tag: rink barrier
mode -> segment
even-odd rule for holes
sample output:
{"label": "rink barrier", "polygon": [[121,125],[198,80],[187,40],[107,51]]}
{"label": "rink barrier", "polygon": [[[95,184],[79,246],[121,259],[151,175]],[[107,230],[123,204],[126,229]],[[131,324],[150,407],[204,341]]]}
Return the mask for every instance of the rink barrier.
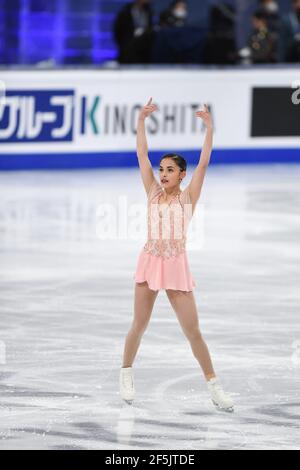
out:
{"label": "rink barrier", "polygon": [[[103,152],[99,153],[76,153],[36,154],[0,154],[0,170],[21,170],[44,169],[109,168],[132,167],[138,166],[138,160],[135,152]],[[240,149],[234,149],[214,149],[211,156],[210,164],[259,164],[282,163],[300,163],[300,148],[262,148]],[[200,152],[188,150],[177,150],[177,152],[185,158],[189,164],[196,164],[199,162]],[[158,165],[161,157],[167,151],[150,151],[149,156],[153,165]]]}

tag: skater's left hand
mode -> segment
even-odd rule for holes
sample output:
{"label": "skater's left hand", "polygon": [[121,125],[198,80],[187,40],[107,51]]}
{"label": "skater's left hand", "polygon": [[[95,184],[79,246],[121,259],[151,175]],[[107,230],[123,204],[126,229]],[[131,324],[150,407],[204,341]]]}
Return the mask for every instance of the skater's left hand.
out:
{"label": "skater's left hand", "polygon": [[197,117],[202,119],[207,128],[213,128],[212,117],[211,115],[207,104],[204,105],[204,110],[198,111],[197,110],[196,115]]}

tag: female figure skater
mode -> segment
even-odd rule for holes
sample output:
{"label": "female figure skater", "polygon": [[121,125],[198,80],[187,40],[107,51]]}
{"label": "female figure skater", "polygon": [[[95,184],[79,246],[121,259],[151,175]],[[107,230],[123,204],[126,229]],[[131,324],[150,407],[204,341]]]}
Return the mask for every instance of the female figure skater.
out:
{"label": "female figure skater", "polygon": [[[126,339],[119,381],[121,397],[127,402],[131,403],[135,394],[132,365],[145,330],[148,324],[157,295],[160,289],[165,289],[170,303],[189,342],[193,353],[202,369],[213,404],[219,409],[227,411],[233,411],[233,399],[224,392],[220,382],[214,371],[209,351],[199,328],[198,315],[193,290],[196,284],[191,274],[185,249],[186,239],[186,226],[178,237],[178,229],[182,227],[184,220],[191,218],[200,194],[211,153],[213,137],[213,127],[211,115],[206,104],[204,110],[196,113],[197,117],[202,119],[206,127],[206,135],[199,162],[195,170],[190,183],[182,192],[179,185],[186,175],[186,162],[181,156],[174,154],[166,154],[161,158],[159,170],[161,185],[155,178],[148,155],[148,149],[145,128],[145,120],[158,109],[152,102],[152,97],[139,113],[137,132],[137,154],[142,178],[148,200],[148,239],[139,256],[136,271],[134,276],[135,280],[134,318]],[[166,213],[170,213],[171,207],[181,207],[179,212],[173,211],[174,215],[167,218]],[[167,227],[168,237],[163,240],[162,233],[163,222]]]}

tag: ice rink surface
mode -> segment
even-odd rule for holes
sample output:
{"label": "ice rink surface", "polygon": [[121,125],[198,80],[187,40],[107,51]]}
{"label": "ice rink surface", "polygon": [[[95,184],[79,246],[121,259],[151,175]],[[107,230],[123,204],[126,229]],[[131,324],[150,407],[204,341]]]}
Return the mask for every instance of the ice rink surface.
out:
{"label": "ice rink surface", "polygon": [[[0,363],[0,449],[174,449],[190,450],[215,449],[300,449],[300,274],[300,165],[210,165],[195,216],[197,229],[186,246],[191,269],[197,285],[194,292],[197,303],[201,330],[210,350],[216,371],[225,390],[232,394],[235,402],[235,414],[217,411],[210,402],[203,375],[164,292],[160,292],[134,364],[136,399],[131,407],[120,400],[118,381],[125,338],[133,316],[134,272],[138,255],[147,236],[144,230],[137,239],[138,225],[134,221],[141,208],[146,210],[146,194],[137,169],[16,172],[0,172]],[[181,189],[190,181],[193,167],[189,167]]]}

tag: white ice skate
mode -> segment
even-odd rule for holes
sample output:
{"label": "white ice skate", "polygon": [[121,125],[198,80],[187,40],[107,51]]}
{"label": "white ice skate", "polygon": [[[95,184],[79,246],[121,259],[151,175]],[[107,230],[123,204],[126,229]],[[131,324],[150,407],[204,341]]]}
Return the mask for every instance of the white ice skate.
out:
{"label": "white ice skate", "polygon": [[133,372],[132,367],[121,367],[120,372],[119,382],[120,390],[120,394],[123,400],[130,403],[133,401],[135,394],[134,382],[133,377]]}
{"label": "white ice skate", "polygon": [[218,378],[216,376],[208,381],[207,382],[207,386],[210,393],[213,404],[215,405],[217,409],[225,411],[232,412],[234,411],[234,404],[232,399],[229,395],[225,393],[222,387]]}

